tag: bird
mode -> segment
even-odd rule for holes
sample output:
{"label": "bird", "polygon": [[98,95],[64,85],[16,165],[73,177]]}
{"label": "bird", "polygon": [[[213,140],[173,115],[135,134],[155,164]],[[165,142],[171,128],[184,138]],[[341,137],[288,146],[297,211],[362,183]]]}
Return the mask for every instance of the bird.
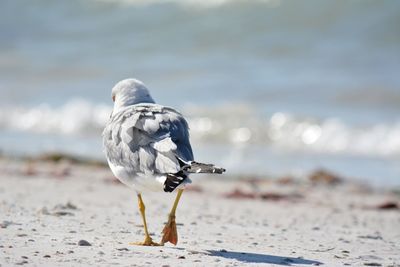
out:
{"label": "bird", "polygon": [[[209,173],[220,174],[224,173],[226,169],[210,164],[195,162],[189,138],[189,130],[188,123],[181,113],[170,107],[156,104],[144,83],[134,78],[129,78],[118,82],[112,89],[111,97],[114,103],[112,112],[102,134],[104,151],[109,167],[116,178],[129,187],[133,188],[137,195],[139,210],[142,218],[145,236],[143,242],[134,242],[129,244],[148,246],[162,246],[168,242],[177,245],[178,239],[175,215],[178,204],[186,185],[192,182],[188,176],[195,173]],[[149,233],[145,213],[145,206],[142,196],[142,192],[155,191],[170,193],[177,191],[175,200],[169,213],[167,222],[162,231],[162,240],[158,243],[154,242]]]}

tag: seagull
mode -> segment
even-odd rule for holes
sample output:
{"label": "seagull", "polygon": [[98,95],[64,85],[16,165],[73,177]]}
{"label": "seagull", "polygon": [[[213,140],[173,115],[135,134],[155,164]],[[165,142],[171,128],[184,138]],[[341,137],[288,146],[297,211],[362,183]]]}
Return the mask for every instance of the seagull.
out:
{"label": "seagull", "polygon": [[[124,184],[134,189],[137,195],[139,208],[143,222],[145,237],[144,241],[132,243],[136,245],[153,246],[162,246],[168,242],[177,245],[178,239],[175,217],[177,207],[185,186],[191,182],[189,175],[193,173],[224,173],[225,169],[209,164],[195,162],[189,138],[189,129],[187,121],[179,112],[172,108],[156,104],[145,85],[139,80],[130,78],[118,82],[112,89],[113,110],[103,132],[103,144],[107,160],[112,173]],[[153,242],[148,230],[145,213],[145,207],[142,197],[142,191],[178,192],[169,215],[167,223],[162,232],[163,236],[160,243]]]}

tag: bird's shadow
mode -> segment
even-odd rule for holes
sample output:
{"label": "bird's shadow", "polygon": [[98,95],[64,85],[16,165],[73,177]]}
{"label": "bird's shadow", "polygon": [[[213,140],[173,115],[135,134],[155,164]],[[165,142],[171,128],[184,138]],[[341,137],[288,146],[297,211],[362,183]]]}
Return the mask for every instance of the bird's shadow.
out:
{"label": "bird's shadow", "polygon": [[209,256],[216,256],[231,259],[235,259],[242,262],[247,263],[264,263],[280,265],[286,266],[290,266],[298,264],[307,265],[311,265],[318,266],[323,264],[322,262],[300,258],[296,258],[284,256],[277,256],[265,254],[252,253],[240,252],[220,250],[221,251],[213,250],[207,250]]}

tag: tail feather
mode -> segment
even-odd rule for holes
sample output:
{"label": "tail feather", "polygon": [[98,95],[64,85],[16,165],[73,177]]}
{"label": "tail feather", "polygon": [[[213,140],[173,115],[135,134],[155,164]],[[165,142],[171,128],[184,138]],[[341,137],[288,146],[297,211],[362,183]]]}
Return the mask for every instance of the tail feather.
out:
{"label": "tail feather", "polygon": [[221,174],[226,171],[224,168],[221,168],[216,166],[212,164],[199,163],[199,162],[192,161],[188,166],[187,164],[186,171],[189,173],[212,173]]}

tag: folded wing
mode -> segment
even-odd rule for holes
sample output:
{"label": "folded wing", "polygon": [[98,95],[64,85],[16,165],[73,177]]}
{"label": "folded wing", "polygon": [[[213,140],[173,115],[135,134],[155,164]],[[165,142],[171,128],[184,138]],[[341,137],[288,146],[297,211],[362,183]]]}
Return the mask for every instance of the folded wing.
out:
{"label": "folded wing", "polygon": [[137,174],[167,175],[167,181],[169,174],[183,178],[182,181],[188,176],[179,174],[183,167],[193,161],[193,154],[189,139],[188,124],[181,114],[173,109],[154,104],[144,104],[129,107],[114,115],[103,132],[103,140],[107,157],[114,164],[128,168]]}

